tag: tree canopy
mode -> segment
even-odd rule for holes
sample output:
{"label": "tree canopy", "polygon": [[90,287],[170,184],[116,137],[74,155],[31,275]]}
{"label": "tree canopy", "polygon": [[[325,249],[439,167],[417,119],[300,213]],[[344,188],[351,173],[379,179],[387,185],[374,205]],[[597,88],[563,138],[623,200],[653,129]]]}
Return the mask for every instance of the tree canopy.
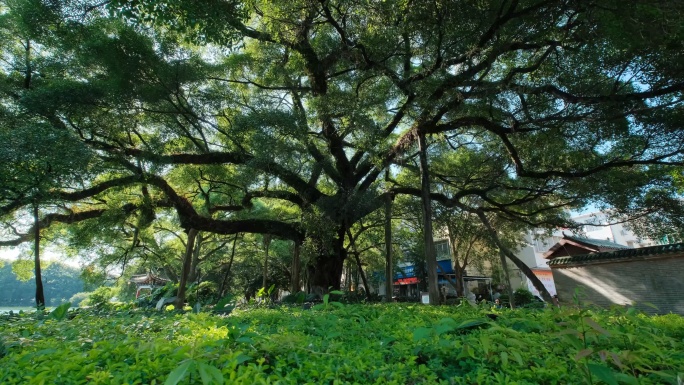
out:
{"label": "tree canopy", "polygon": [[[147,0],[98,2],[78,1],[4,0],[0,2],[0,137],[19,143],[0,150],[5,167],[0,170],[0,214],[11,224],[32,201],[48,202],[40,228],[56,223],[101,221],[103,232],[120,227],[135,244],[138,233],[159,217],[173,216],[181,228],[216,234],[258,233],[302,243],[312,287],[339,289],[349,229],[382,207],[388,195],[421,196],[416,152],[420,135],[427,136],[433,201],[482,218],[491,214],[505,221],[550,226],[562,222],[562,209],[590,204],[614,208],[616,215],[680,214],[679,190],[684,151],[682,95],[684,88],[684,6],[674,3],[599,1],[492,0],[415,2],[403,0],[373,1],[293,0],[288,2],[217,0],[200,2]],[[31,231],[22,233],[2,244],[14,244],[31,238]],[[23,181],[49,181],[36,186]],[[393,178],[381,178],[388,169]]]}

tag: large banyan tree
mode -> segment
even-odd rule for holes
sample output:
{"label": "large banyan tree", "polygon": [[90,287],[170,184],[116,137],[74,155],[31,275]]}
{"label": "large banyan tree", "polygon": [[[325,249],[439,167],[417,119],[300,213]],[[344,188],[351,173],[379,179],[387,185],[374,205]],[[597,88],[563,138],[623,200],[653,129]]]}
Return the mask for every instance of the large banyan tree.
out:
{"label": "large banyan tree", "polygon": [[[347,231],[398,193],[422,197],[427,222],[432,202],[468,212],[488,223],[488,217],[534,225],[550,222],[561,207],[612,206],[615,213],[636,216],[677,214],[683,149],[684,29],[682,6],[675,2],[544,0],[342,0],[236,1],[126,0],[95,1],[1,0],[0,5],[0,134],[3,138],[0,192],[0,214],[10,222],[22,209],[41,205],[41,229],[57,222],[95,221],[135,215],[141,227],[150,224],[158,210],[172,210],[183,229],[221,234],[258,233],[295,241],[314,255],[306,261],[311,285],[325,290],[340,287]],[[286,206],[288,215],[270,215],[250,210],[256,200]],[[4,244],[15,244],[32,237],[30,232],[6,240]],[[396,182],[400,172],[416,175]]]}

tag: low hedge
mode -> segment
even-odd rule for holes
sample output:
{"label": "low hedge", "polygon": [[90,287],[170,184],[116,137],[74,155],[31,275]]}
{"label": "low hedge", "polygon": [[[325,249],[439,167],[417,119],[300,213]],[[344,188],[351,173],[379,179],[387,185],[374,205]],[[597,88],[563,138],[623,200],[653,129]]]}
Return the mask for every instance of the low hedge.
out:
{"label": "low hedge", "polygon": [[684,322],[680,315],[646,316],[633,310],[548,309],[540,310],[501,310],[468,306],[434,307],[415,304],[331,305],[309,310],[294,308],[237,310],[229,316],[132,310],[107,313],[99,310],[70,312],[68,317],[46,317],[39,319],[37,315],[5,316],[0,320],[0,384],[338,384],[347,383],[370,384],[652,384],[673,383],[684,378]]}

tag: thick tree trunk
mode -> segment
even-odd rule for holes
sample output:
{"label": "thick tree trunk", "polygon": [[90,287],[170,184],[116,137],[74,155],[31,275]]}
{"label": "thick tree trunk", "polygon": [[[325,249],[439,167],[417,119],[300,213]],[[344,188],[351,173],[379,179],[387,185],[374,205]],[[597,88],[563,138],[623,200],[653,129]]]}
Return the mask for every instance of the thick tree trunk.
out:
{"label": "thick tree trunk", "polygon": [[192,259],[189,276],[188,277],[188,282],[193,282],[197,281],[198,269],[199,264],[201,260],[200,258],[202,245],[203,241],[207,238],[202,237],[201,232],[198,231],[196,238],[195,243],[192,254]]}
{"label": "thick tree trunk", "polygon": [[[385,257],[386,261],[385,274],[386,279],[385,284],[386,302],[392,302],[393,291],[394,271],[393,267],[392,244],[392,230],[391,226],[392,212],[392,198],[390,194],[387,194],[385,201],[385,221],[384,225],[385,235]],[[386,180],[389,179],[389,169],[386,172]],[[366,283],[364,279],[364,286]]]}
{"label": "thick tree trunk", "polygon": [[457,284],[456,288],[457,296],[458,297],[460,298],[465,297],[465,287],[463,279],[464,275],[463,273],[464,273],[465,268],[459,265],[458,261],[454,263],[454,271],[456,279],[456,284]]}
{"label": "thick tree trunk", "polygon": [[264,233],[263,238],[263,244],[265,251],[263,269],[263,273],[262,286],[265,290],[267,288],[268,278],[268,270],[269,256],[269,252],[271,241],[271,236]]}
{"label": "thick tree trunk", "polygon": [[357,249],[355,240],[352,236],[351,230],[347,230],[348,235],[352,248],[357,269],[363,283],[366,299],[370,301],[371,299],[370,287],[367,280],[366,276],[363,270],[361,262],[359,253]]}
{"label": "thick tree trunk", "polygon": [[293,259],[291,269],[292,272],[291,277],[291,287],[290,289],[291,293],[295,293],[301,291],[300,276],[300,258],[301,244],[297,241],[295,241],[294,244]]}
{"label": "thick tree trunk", "polygon": [[424,226],[423,230],[425,247],[425,257],[427,269],[429,300],[430,304],[435,305],[439,304],[440,300],[437,271],[437,264],[433,238],[432,219],[432,212],[430,192],[430,181],[427,154],[427,145],[424,133],[419,132],[418,136],[420,165],[421,185],[421,197],[422,217]]}
{"label": "thick tree trunk", "polygon": [[45,307],[45,301],[40,260],[40,228],[38,206],[34,205],[34,216],[34,266],[35,272],[36,292],[35,296],[37,309],[42,311]]}
{"label": "thick tree trunk", "polygon": [[[554,303],[552,297],[546,288],[536,275],[532,272],[531,268],[513,254],[500,240],[495,230],[486,216],[482,211],[478,210],[476,213],[481,220],[490,235],[503,254],[511,260],[532,283],[542,296],[543,299],[549,303]],[[506,269],[505,273],[507,273]]]}
{"label": "thick tree trunk", "polygon": [[343,227],[337,230],[337,236],[332,245],[330,245],[331,249],[327,255],[320,255],[309,265],[309,275],[310,291],[316,294],[321,295],[327,293],[331,290],[340,290],[341,286],[341,278],[347,253],[344,247],[344,240],[346,229]]}
{"label": "thick tree trunk", "polygon": [[176,309],[182,309],[184,305],[185,301],[186,293],[186,288],[190,271],[194,247],[195,239],[198,232],[196,229],[190,229],[188,232],[188,236],[186,244],[186,249],[184,257],[183,267],[182,268],[177,298],[174,305],[175,305]]}
{"label": "thick tree trunk", "polygon": [[224,274],[219,292],[222,298],[227,290],[226,284],[231,272],[232,266],[234,259],[238,234],[235,234],[232,247],[231,254],[228,265]]}
{"label": "thick tree trunk", "polygon": [[356,265],[360,276],[364,286],[365,295],[367,300],[371,301],[371,296],[370,287],[368,283],[367,278],[363,270],[359,255],[356,252],[354,253]]}
{"label": "thick tree trunk", "polygon": [[506,283],[509,298],[509,302],[511,309],[515,308],[514,292],[511,283],[510,279],[510,275],[507,264],[505,253],[500,249],[499,253],[501,264],[503,271]]}
{"label": "thick tree trunk", "polygon": [[311,290],[313,293],[321,295],[326,293],[330,290],[340,290],[341,286],[341,278],[344,266],[344,256],[339,254],[323,256],[318,256],[310,268],[310,278]]}
{"label": "thick tree trunk", "polygon": [[466,253],[466,255],[463,259],[463,265],[460,264],[460,261],[458,249],[456,245],[456,237],[455,232],[452,225],[450,221],[447,221],[447,231],[449,239],[449,243],[453,259],[454,272],[456,279],[456,289],[457,297],[461,298],[465,296],[465,284],[463,280],[465,268],[466,268],[470,253],[470,249]]}

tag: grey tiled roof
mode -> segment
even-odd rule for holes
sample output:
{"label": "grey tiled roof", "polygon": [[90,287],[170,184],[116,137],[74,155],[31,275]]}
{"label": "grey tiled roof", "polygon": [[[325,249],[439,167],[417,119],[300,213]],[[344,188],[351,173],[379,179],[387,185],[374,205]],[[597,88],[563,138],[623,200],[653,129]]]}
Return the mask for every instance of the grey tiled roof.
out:
{"label": "grey tiled roof", "polygon": [[629,246],[622,245],[606,240],[582,237],[570,236],[564,235],[564,238],[580,243],[597,247],[601,250],[606,249],[613,249],[618,250],[625,249],[629,249]]}
{"label": "grey tiled roof", "polygon": [[647,257],[678,253],[684,253],[684,243],[654,246],[634,249],[624,249],[613,251],[571,256],[555,258],[549,262],[549,266],[557,268],[564,267],[571,265],[588,264],[595,262],[613,260],[622,260],[637,259]]}

